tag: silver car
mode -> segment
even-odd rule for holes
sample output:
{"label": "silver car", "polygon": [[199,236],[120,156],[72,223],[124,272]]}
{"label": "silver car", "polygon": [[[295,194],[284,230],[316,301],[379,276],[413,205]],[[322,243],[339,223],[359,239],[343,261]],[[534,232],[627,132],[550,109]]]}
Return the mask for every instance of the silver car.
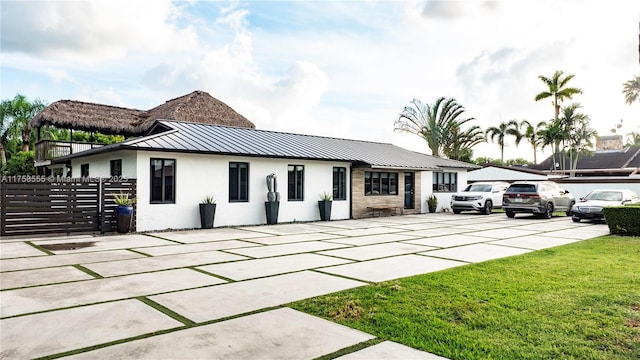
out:
{"label": "silver car", "polygon": [[630,190],[612,189],[600,189],[598,190],[593,190],[572,207],[572,220],[575,222],[579,222],[583,219],[602,220],[604,219],[603,210],[604,207],[613,206],[620,206],[629,203],[639,203],[640,199],[637,194]]}
{"label": "silver car", "polygon": [[503,208],[508,218],[514,218],[516,213],[530,213],[542,217],[550,219],[554,211],[561,211],[565,212],[567,216],[571,216],[571,209],[575,203],[575,197],[568,191],[562,188],[556,183],[549,181],[532,182],[518,181],[510,185],[503,197]]}
{"label": "silver car", "polygon": [[450,205],[454,213],[458,214],[463,211],[478,211],[484,214],[491,214],[492,208],[502,208],[502,198],[505,191],[510,184],[506,182],[476,182],[467,186],[463,191],[452,195]]}

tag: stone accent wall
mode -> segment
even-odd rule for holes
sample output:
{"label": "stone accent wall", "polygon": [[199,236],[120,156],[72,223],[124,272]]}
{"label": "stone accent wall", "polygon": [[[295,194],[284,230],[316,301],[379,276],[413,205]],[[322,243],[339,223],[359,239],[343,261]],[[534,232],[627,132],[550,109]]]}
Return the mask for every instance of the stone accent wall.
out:
{"label": "stone accent wall", "polygon": [[[373,206],[384,206],[397,207],[403,210],[403,214],[409,214],[420,213],[420,202],[421,196],[420,182],[421,184],[420,172],[415,172],[415,202],[414,209],[404,209],[404,170],[385,170],[353,169],[352,176],[352,187],[351,191],[352,201],[352,217],[356,219],[359,218],[373,217],[372,210],[367,207]],[[364,195],[364,171],[398,172],[398,195],[367,196]],[[394,214],[393,210],[383,212],[383,215]],[[400,214],[399,209],[396,214]],[[376,217],[379,213],[376,211]]]}

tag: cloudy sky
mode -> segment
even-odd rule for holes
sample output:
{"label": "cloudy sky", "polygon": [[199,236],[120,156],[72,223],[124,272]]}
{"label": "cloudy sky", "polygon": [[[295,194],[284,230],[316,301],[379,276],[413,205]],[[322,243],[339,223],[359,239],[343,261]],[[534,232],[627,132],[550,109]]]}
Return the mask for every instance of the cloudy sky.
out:
{"label": "cloudy sky", "polygon": [[[387,142],[428,153],[425,142],[414,135],[393,133],[393,125],[403,107],[413,98],[432,104],[439,96],[455,97],[483,129],[513,119],[537,122],[553,117],[551,101],[534,102],[535,95],[545,89],[537,75],[551,76],[557,69],[576,76],[569,85],[582,88],[585,94],[574,97],[601,135],[611,135],[610,129],[623,118],[623,132],[640,131],[640,103],[627,106],[621,93],[623,83],[640,74],[639,45],[640,0],[421,1],[171,1],[167,0],[21,1],[1,1],[1,99],[12,98],[18,93],[52,102],[65,98],[142,109],[147,109],[195,90],[203,90],[223,101],[256,124],[256,128]],[[523,157],[533,160],[532,149],[524,142],[518,148],[509,144],[504,158]],[[499,158],[500,154],[496,144],[484,144],[477,147],[474,155]]]}

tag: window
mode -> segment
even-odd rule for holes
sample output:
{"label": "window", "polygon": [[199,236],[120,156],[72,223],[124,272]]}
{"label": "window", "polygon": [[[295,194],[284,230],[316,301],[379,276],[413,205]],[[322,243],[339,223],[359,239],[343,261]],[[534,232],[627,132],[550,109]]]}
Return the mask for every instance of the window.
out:
{"label": "window", "polygon": [[346,168],[342,167],[333,167],[333,200],[346,200]]}
{"label": "window", "polygon": [[457,192],[457,173],[439,173],[433,172],[433,192]]}
{"label": "window", "polygon": [[304,200],[303,196],[304,184],[304,165],[288,165],[288,201],[300,201]]}
{"label": "window", "polygon": [[376,195],[398,195],[398,173],[380,172],[365,172],[365,196]]}
{"label": "window", "polygon": [[151,203],[175,203],[175,173],[176,161],[173,159],[151,159],[151,177]]}
{"label": "window", "polygon": [[121,159],[117,159],[115,160],[111,160],[110,163],[110,176],[115,177],[123,176],[122,175],[122,161]]}
{"label": "window", "polygon": [[248,163],[234,162],[229,162],[229,202],[248,202],[248,181],[249,165]]}
{"label": "window", "polygon": [[81,164],[81,177],[89,177],[89,164]]}

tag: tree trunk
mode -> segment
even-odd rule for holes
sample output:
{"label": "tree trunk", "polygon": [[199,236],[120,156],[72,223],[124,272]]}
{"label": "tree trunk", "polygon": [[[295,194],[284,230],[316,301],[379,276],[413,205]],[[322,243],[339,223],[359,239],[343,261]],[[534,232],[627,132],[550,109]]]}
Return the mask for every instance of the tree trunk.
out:
{"label": "tree trunk", "polygon": [[0,158],[1,164],[0,162],[0,167],[5,165],[6,163],[6,155],[4,146],[0,141]]}
{"label": "tree trunk", "polygon": [[29,129],[25,127],[22,133],[22,140],[23,146],[22,151],[27,152],[29,151],[30,131]]}
{"label": "tree trunk", "polygon": [[537,157],[536,150],[536,146],[534,143],[533,148],[534,160],[534,164],[537,164]]}

